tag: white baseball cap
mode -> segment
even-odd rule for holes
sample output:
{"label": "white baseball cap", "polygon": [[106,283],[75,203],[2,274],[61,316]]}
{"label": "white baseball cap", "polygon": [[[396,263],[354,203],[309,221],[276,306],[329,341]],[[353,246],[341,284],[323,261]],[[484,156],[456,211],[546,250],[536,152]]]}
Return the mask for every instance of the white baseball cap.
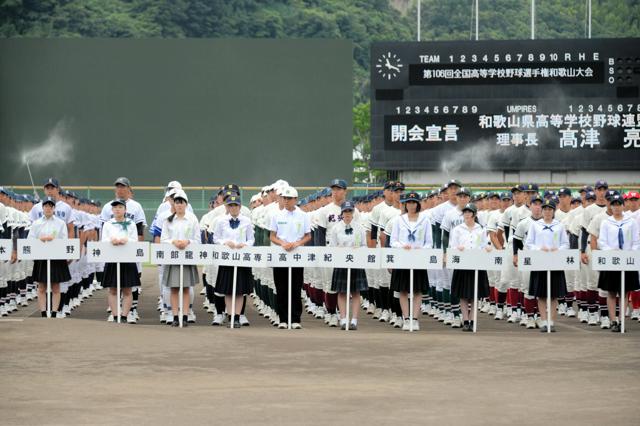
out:
{"label": "white baseball cap", "polygon": [[283,188],[282,188],[279,195],[283,197],[293,198],[297,198],[298,197],[298,193],[296,189],[292,187],[288,186],[287,186]]}
{"label": "white baseball cap", "polygon": [[176,189],[178,188],[171,190],[173,197],[173,199],[179,198],[184,199],[188,204],[188,198],[186,194],[182,189]]}
{"label": "white baseball cap", "polygon": [[260,199],[261,198],[260,194],[256,194],[252,196],[250,200],[250,203],[252,203]]}
{"label": "white baseball cap", "polygon": [[165,197],[170,196],[170,193],[172,189],[182,189],[182,185],[177,181],[172,181],[168,183],[166,188]]}

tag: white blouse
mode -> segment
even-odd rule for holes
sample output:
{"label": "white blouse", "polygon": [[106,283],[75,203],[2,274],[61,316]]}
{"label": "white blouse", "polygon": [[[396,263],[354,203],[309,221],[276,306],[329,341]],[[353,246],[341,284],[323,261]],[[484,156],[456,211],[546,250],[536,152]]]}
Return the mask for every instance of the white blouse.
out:
{"label": "white blouse", "polygon": [[[632,217],[624,217],[618,222],[613,216],[609,216],[607,219],[603,220],[600,226],[600,230],[598,240],[598,248],[602,250],[615,250],[619,249],[628,250],[638,250],[640,247],[640,237],[637,224]],[[622,237],[623,241],[622,248],[620,248],[619,237],[619,230],[622,230]]]}
{"label": "white blouse", "polygon": [[127,218],[124,219],[125,224],[117,223],[116,219],[112,218],[103,225],[101,239],[102,242],[110,242],[114,238],[122,239],[126,238],[128,242],[137,242],[138,240],[136,224],[131,220]]}
{"label": "white blouse", "polygon": [[458,247],[462,246],[466,249],[485,249],[489,244],[486,231],[480,224],[476,223],[474,227],[471,229],[464,223],[456,226],[452,230],[449,242],[449,248],[457,249]]}
{"label": "white blouse", "polygon": [[198,220],[194,215],[187,212],[182,219],[175,215],[172,222],[169,222],[168,218],[164,220],[162,227],[161,238],[161,242],[172,244],[176,240],[189,240],[190,244],[198,244],[201,242],[200,233],[200,228]]}
{"label": "white blouse", "polygon": [[[335,247],[361,247],[366,245],[366,228],[360,223],[353,221],[348,225],[342,222],[337,223],[331,230],[328,236],[328,245]],[[351,231],[347,230],[351,229]]]}
{"label": "white blouse", "polygon": [[569,243],[566,230],[563,224],[555,219],[549,225],[543,220],[539,220],[532,223],[525,241],[525,248],[531,250],[541,250],[544,246],[550,249],[554,248],[560,250],[564,250],[569,248]]}
{"label": "white blouse", "polygon": [[234,229],[231,226],[230,222],[233,218],[229,213],[217,219],[213,234],[215,244],[224,244],[230,241],[236,243],[242,243],[248,246],[254,246],[254,236],[253,227],[250,219],[246,216],[240,215],[236,218],[239,222],[238,226]]}
{"label": "white blouse", "polygon": [[409,221],[408,214],[403,214],[394,221],[391,233],[391,240],[390,247],[402,248],[408,245],[413,248],[432,248],[432,230],[430,220],[425,216],[420,216],[416,222]]}
{"label": "white blouse", "polygon": [[61,219],[53,215],[48,219],[44,216],[34,221],[28,234],[28,238],[37,239],[44,236],[51,236],[57,239],[68,239],[68,231],[67,224]]}

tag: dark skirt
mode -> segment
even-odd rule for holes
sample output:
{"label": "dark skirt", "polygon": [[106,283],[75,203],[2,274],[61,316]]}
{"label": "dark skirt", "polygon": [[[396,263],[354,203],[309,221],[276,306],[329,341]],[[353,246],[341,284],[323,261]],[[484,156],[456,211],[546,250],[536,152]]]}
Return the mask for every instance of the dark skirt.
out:
{"label": "dark skirt", "polygon": [[[141,284],[136,264],[134,263],[120,263],[120,288],[128,288],[140,286]],[[105,263],[102,285],[104,288],[117,287],[117,263]]]}
{"label": "dark skirt", "polygon": [[[362,269],[351,269],[350,284],[350,291],[355,292],[366,291],[368,288],[368,283],[365,271]],[[336,268],[333,271],[332,278],[331,291],[339,293],[347,293],[347,269],[343,268]]]}
{"label": "dark skirt", "polygon": [[[453,271],[452,280],[451,295],[460,298],[460,299],[473,300],[474,294],[474,280],[475,270],[456,270]],[[483,270],[478,270],[478,299],[490,296],[489,295],[489,285],[487,272]]]}
{"label": "dark skirt", "polygon": [[403,292],[410,292],[410,276],[409,272],[413,270],[414,293],[427,293],[429,290],[429,284],[427,272],[426,270],[422,270],[416,269],[412,270],[406,269],[393,269],[391,275],[390,288],[392,291]]}
{"label": "dark skirt", "polygon": [[[528,294],[534,297],[543,298],[547,298],[547,271],[532,271],[530,274],[530,281]],[[567,289],[564,271],[551,271],[551,298],[557,298],[566,296],[567,292]]]}
{"label": "dark skirt", "polygon": [[[621,289],[621,271],[601,271],[599,274],[598,288],[605,291],[610,292],[620,293]],[[640,283],[639,276],[637,271],[625,271],[625,292],[634,291],[640,289]]]}
{"label": "dark skirt", "polygon": [[[215,293],[219,295],[232,295],[233,287],[233,266],[219,266],[215,286]],[[253,289],[254,280],[251,272],[251,268],[247,267],[237,267],[236,288],[236,295],[248,295]]]}
{"label": "dark skirt", "polygon": [[[70,281],[71,277],[68,264],[66,260],[50,260],[50,283],[58,283]],[[37,282],[47,284],[47,260],[34,260],[34,263],[32,275],[34,281]]]}

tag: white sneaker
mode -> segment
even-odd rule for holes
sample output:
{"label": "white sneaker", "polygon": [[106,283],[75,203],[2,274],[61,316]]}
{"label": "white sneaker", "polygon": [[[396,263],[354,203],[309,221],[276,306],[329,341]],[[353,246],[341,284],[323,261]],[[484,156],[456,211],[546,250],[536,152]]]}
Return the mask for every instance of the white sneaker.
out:
{"label": "white sneaker", "polygon": [[390,314],[388,310],[383,310],[379,318],[379,321],[382,322],[389,322],[390,318]]}
{"label": "white sneaker", "polygon": [[488,312],[489,315],[492,316],[496,314],[497,310],[497,306],[494,304],[495,305],[490,305]]}
{"label": "white sneaker", "polygon": [[316,311],[315,316],[315,318],[320,319],[324,318],[326,312],[323,306],[319,306]]}
{"label": "white sneaker", "polygon": [[250,326],[250,323],[246,315],[240,315],[239,320],[241,326]]}
{"label": "white sneaker", "polygon": [[224,322],[224,315],[222,314],[216,314],[214,317],[212,322],[211,325],[216,326],[221,326]]}
{"label": "white sneaker", "polygon": [[577,315],[580,322],[581,323],[587,323],[588,321],[588,311],[583,310],[579,310]]}
{"label": "white sneaker", "polygon": [[420,329],[419,323],[417,319],[413,319],[415,320],[412,320],[413,324],[413,331],[419,331]]}
{"label": "white sneaker", "polygon": [[565,314],[566,317],[571,318],[576,317],[576,313],[572,305],[571,307],[567,307]]}
{"label": "white sneaker", "polygon": [[22,300],[20,304],[20,306],[25,307],[29,306],[28,305],[28,299],[29,298],[26,297],[22,298]]}
{"label": "white sneaker", "polygon": [[512,310],[511,314],[507,320],[508,323],[516,323],[518,320],[518,315],[516,311],[517,310]]}
{"label": "white sneaker", "polygon": [[560,315],[565,316],[567,313],[567,304],[565,303],[562,303],[558,304],[558,315]]}
{"label": "white sneaker", "polygon": [[496,320],[500,320],[504,319],[504,310],[500,309],[497,309],[495,315],[494,319]]}
{"label": "white sneaker", "polygon": [[114,316],[110,314],[107,319],[107,322],[112,322],[110,323],[114,322]]}
{"label": "white sneaker", "polygon": [[442,311],[438,308],[434,308],[433,317],[435,320],[440,321],[441,316],[443,315],[443,311]]}
{"label": "white sneaker", "polygon": [[[292,323],[292,329],[302,329],[302,327],[300,323]],[[285,327],[286,329],[286,325],[285,323]]]}
{"label": "white sneaker", "polygon": [[526,328],[529,329],[535,329],[536,327],[536,322],[533,316],[532,317],[528,317],[526,320]]}
{"label": "white sneaker", "polygon": [[535,320],[535,324],[536,328],[541,328],[543,324],[543,319],[542,321],[541,317],[537,317]]}
{"label": "white sneaker", "polygon": [[369,305],[367,309],[367,315],[372,315],[378,310],[373,303],[369,303]]}
{"label": "white sneaker", "polygon": [[306,310],[308,314],[313,315],[315,312],[317,308],[317,307],[314,303],[310,302],[309,304],[308,302],[307,308]]}
{"label": "white sneaker", "polygon": [[640,318],[640,309],[633,309],[633,310],[631,314],[631,320],[639,320]]}
{"label": "white sneaker", "polygon": [[196,322],[196,316],[193,310],[189,310],[188,315],[187,322],[192,324]]}
{"label": "white sneaker", "polygon": [[203,287],[200,292],[200,295],[205,295],[206,293],[206,289],[203,285]]}
{"label": "white sneaker", "polygon": [[454,316],[452,312],[447,312],[443,321],[444,325],[452,325],[454,318]]}
{"label": "white sneaker", "polygon": [[332,314],[330,314],[327,312],[324,316],[323,320],[325,324],[329,325],[328,324],[330,323],[332,316]]}
{"label": "white sneaker", "polygon": [[379,319],[381,317],[382,313],[382,309],[380,308],[375,308],[372,318],[375,319]]}
{"label": "white sneaker", "polygon": [[401,317],[397,317],[396,320],[396,322],[392,324],[394,328],[401,328],[404,330],[405,325],[407,330],[409,329],[409,325],[408,321],[404,321]]}
{"label": "white sneaker", "polygon": [[[283,322],[279,323],[277,328],[280,329],[286,329],[288,328],[288,324]],[[292,323],[292,327],[293,329],[293,325]]]}
{"label": "white sneaker", "polygon": [[409,331],[410,329],[410,320],[403,321],[405,320],[400,319],[400,325],[396,328],[400,328],[401,327],[403,331]]}
{"label": "white sneaker", "polygon": [[461,320],[459,316],[454,316],[451,325],[452,328],[461,328],[462,324]]}
{"label": "white sneaker", "polygon": [[127,323],[130,324],[136,324],[137,321],[133,312],[131,310],[127,316]]}
{"label": "white sneaker", "polygon": [[593,313],[589,313],[588,318],[588,325],[593,326],[594,326],[598,325],[598,321],[597,314]]}
{"label": "white sneaker", "polygon": [[600,328],[603,329],[609,329],[611,325],[610,319],[607,317],[602,317],[600,321]]}
{"label": "white sneaker", "polygon": [[389,321],[392,326],[396,322],[398,318],[397,314],[393,313],[392,313],[390,317],[390,321]]}
{"label": "white sneaker", "polygon": [[528,317],[527,314],[523,313],[520,318],[519,325],[522,326],[526,326],[528,321]]}
{"label": "white sneaker", "polygon": [[63,310],[62,312],[58,311],[56,315],[57,320],[58,319],[62,319],[66,318],[66,315]]}
{"label": "white sneaker", "polygon": [[337,314],[332,314],[328,324],[329,324],[330,327],[337,327],[339,323],[339,320]]}
{"label": "white sneaker", "polygon": [[428,306],[426,304],[422,304],[420,308],[420,310],[423,315],[427,313],[428,309]]}
{"label": "white sneaker", "polygon": [[483,313],[489,313],[489,312],[491,308],[492,307],[490,303],[486,303],[481,307],[480,312]]}

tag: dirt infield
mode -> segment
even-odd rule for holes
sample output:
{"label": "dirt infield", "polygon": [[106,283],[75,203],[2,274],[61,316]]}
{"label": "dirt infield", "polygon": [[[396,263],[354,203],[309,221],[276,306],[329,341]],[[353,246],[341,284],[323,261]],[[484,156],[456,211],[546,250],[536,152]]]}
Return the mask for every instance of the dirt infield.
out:
{"label": "dirt infield", "polygon": [[196,300],[197,325],[180,330],[159,324],[155,307],[157,287],[154,269],[145,269],[141,311],[142,321],[134,326],[106,323],[106,291],[99,291],[65,320],[45,320],[34,316],[34,303],[0,323],[0,374],[0,423],[6,425],[45,424],[118,425],[139,424],[272,424],[285,425],[330,424],[517,424],[638,424],[638,397],[640,389],[640,323],[628,321],[629,333],[623,336],[580,324],[574,319],[560,319],[557,333],[549,336],[481,315],[477,336],[448,328],[425,316],[421,321],[422,330],[411,335],[365,317],[356,332],[344,332],[328,328],[305,313],[302,330],[276,330],[252,309],[247,309],[252,326],[236,330],[208,326],[212,316],[201,311],[201,295]]}

